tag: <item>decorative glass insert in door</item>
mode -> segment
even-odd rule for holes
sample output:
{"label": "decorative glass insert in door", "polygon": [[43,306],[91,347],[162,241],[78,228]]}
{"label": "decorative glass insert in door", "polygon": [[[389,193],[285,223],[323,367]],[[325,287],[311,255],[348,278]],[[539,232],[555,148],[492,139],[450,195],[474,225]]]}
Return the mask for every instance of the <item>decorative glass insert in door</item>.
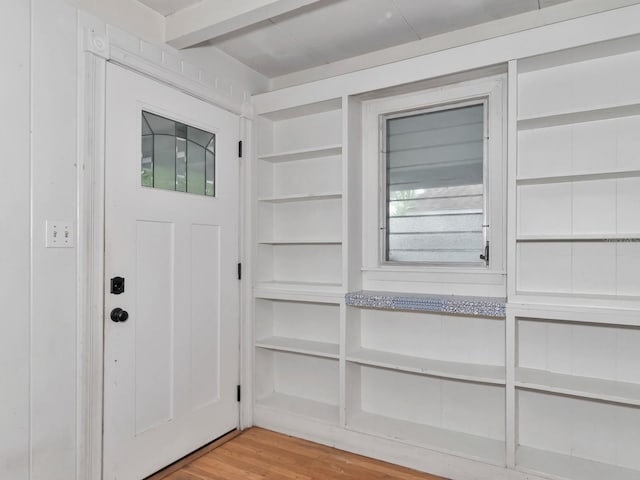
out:
{"label": "decorative glass insert in door", "polygon": [[141,186],[210,196],[215,196],[215,134],[142,110],[141,165]]}

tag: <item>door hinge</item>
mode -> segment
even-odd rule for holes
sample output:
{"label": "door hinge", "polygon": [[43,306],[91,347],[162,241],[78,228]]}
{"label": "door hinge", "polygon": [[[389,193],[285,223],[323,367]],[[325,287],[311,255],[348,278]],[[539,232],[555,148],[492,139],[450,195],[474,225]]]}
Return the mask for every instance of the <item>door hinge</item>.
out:
{"label": "door hinge", "polygon": [[485,246],[484,253],[480,255],[480,259],[484,260],[486,265],[488,266],[489,264],[490,245],[488,241],[487,241]]}
{"label": "door hinge", "polygon": [[241,280],[242,274],[242,265],[243,264],[239,263],[237,265],[237,274],[238,280]]}
{"label": "door hinge", "polygon": [[238,143],[238,157],[241,158],[243,157],[243,143],[244,142],[240,141]]}
{"label": "door hinge", "polygon": [[241,400],[241,385],[237,385],[237,401],[240,402]]}

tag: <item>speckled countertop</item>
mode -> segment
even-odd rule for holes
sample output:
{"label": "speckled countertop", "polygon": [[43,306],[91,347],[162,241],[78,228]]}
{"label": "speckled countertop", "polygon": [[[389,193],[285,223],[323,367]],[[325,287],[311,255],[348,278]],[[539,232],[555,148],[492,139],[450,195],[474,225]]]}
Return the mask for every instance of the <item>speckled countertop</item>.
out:
{"label": "speckled countertop", "polygon": [[505,318],[506,298],[494,297],[460,296],[414,294],[391,292],[369,291],[348,292],[345,296],[347,306],[379,309],[430,312]]}

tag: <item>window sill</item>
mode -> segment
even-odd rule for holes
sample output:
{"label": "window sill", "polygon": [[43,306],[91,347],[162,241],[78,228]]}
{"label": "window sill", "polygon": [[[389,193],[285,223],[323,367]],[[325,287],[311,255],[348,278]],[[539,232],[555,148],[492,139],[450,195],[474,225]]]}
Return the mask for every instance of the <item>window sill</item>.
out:
{"label": "window sill", "polygon": [[354,307],[393,310],[443,313],[465,315],[505,318],[506,298],[500,297],[461,296],[451,295],[430,295],[372,291],[356,291],[345,294],[346,305]]}

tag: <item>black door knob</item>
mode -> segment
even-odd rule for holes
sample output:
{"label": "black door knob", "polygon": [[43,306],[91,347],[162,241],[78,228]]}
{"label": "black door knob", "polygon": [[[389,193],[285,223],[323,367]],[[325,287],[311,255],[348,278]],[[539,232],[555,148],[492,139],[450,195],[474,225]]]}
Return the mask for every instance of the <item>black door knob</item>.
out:
{"label": "black door knob", "polygon": [[110,312],[110,317],[113,322],[124,322],[128,319],[129,315],[128,312],[120,308],[115,308]]}

